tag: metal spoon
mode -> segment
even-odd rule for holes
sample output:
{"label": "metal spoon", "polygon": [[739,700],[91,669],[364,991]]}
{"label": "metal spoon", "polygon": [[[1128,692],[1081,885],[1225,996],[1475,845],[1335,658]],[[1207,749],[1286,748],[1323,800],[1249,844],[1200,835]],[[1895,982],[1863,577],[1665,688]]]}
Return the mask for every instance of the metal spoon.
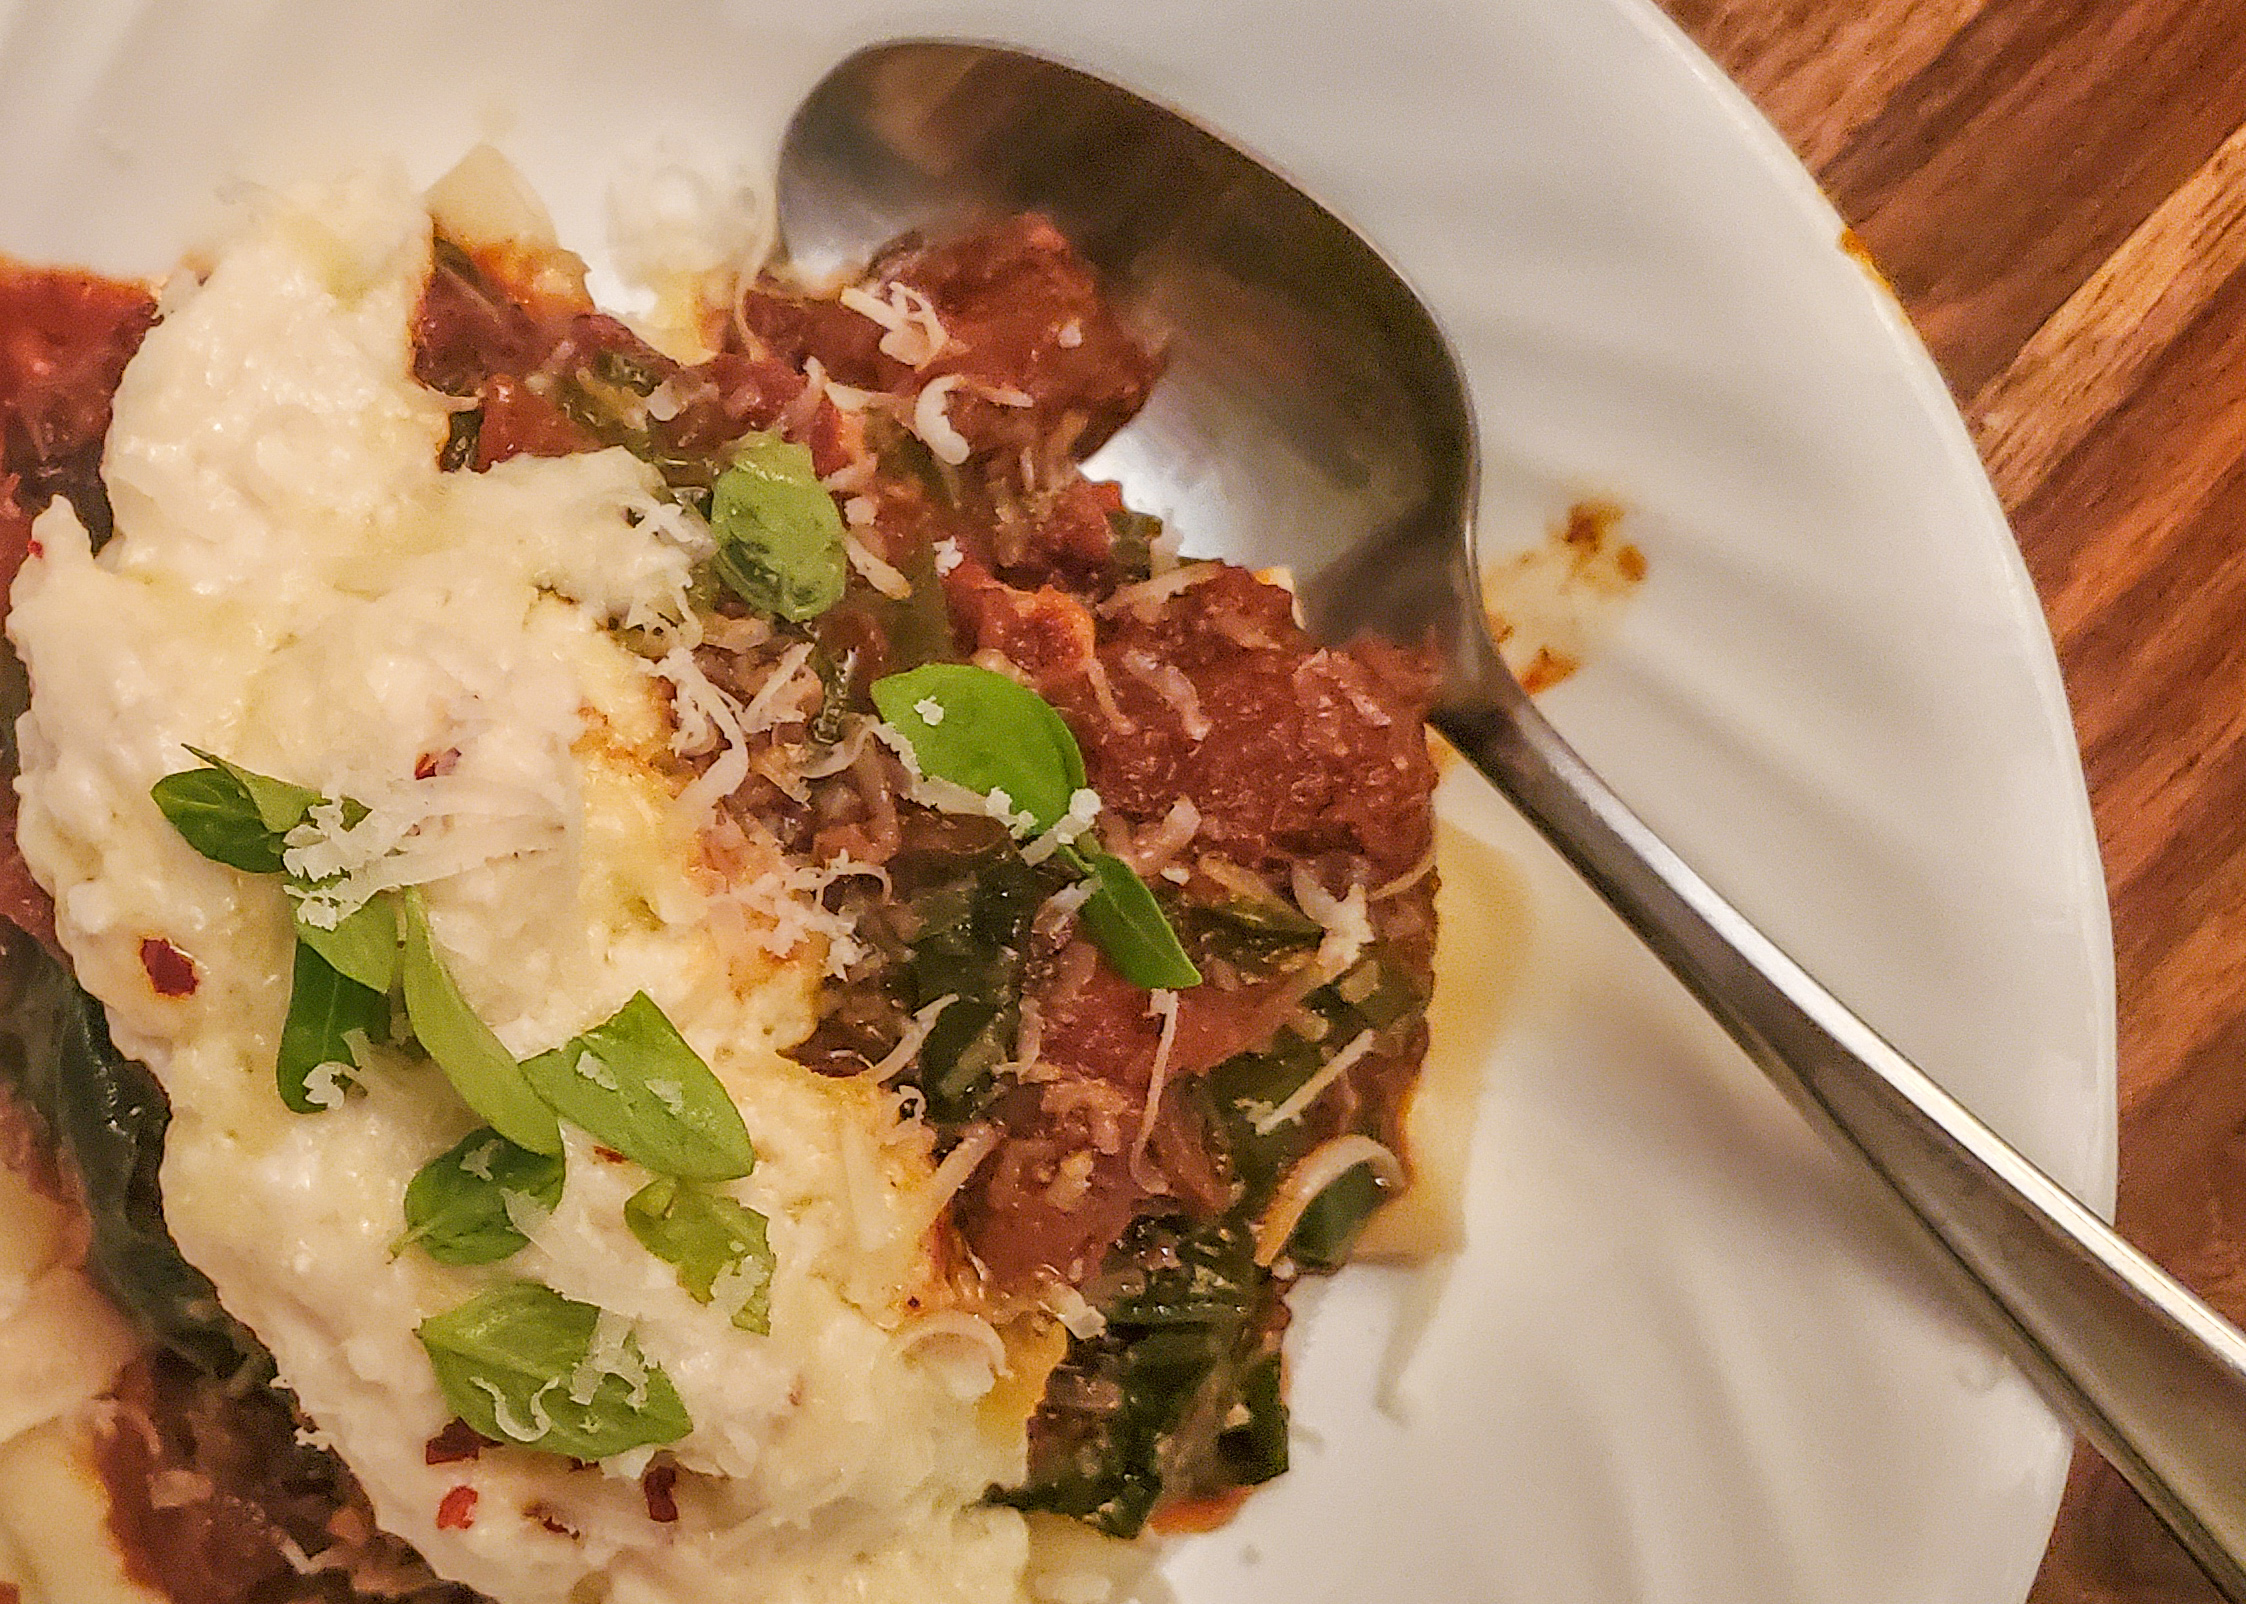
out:
{"label": "metal spoon", "polygon": [[1423,303],[1368,242],[1263,164],[1184,116],[1096,77],[1016,50],[950,41],[900,41],[860,50],[827,75],[795,114],[781,149],[778,208],[791,258],[814,270],[840,268],[912,228],[933,232],[1024,209],[1046,212],[1095,264],[1127,313],[1168,336],[1169,368],[1144,413],[1104,448],[1094,466],[1229,560],[1292,568],[1314,632],[1337,643],[1367,629],[1439,649],[1446,672],[1432,721],[1568,859],[1810,1119],[1882,1178],[1930,1236],[1962,1296],[2052,1403],[2124,1473],[2230,1599],[2246,1604],[2246,1338],[2132,1247],[1895,1051],[1735,911],[1642,824],[1546,723],[1497,656],[1485,623],[1473,546],[1478,448],[1469,397],[1448,343]]}

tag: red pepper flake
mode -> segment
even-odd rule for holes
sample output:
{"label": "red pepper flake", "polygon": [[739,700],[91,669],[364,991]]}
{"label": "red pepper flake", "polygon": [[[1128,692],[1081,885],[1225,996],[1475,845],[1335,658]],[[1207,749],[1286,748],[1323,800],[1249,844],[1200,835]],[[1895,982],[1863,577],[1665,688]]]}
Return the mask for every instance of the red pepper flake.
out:
{"label": "red pepper flake", "polygon": [[417,759],[414,772],[416,780],[424,780],[452,773],[461,754],[458,748],[451,748],[442,753],[422,753]]}
{"label": "red pepper flake", "polygon": [[[28,540],[28,555],[35,557],[44,557],[43,544],[35,535]],[[15,1595],[14,1584],[0,1584],[7,1587],[9,1591],[0,1595],[0,1604],[17,1604],[17,1595]]]}
{"label": "red pepper flake", "polygon": [[641,1479],[641,1486],[650,1520],[659,1523],[674,1523],[680,1518],[673,1491],[679,1474],[677,1467],[669,1463],[655,1463],[648,1466]]}
{"label": "red pepper flake", "polygon": [[553,1534],[575,1539],[581,1535],[577,1531],[560,1520],[550,1513],[540,1511],[535,1508],[527,1513],[533,1514],[543,1529]]}
{"label": "red pepper flake", "polygon": [[191,959],[165,939],[150,936],[140,943],[140,958],[152,986],[158,995],[177,998],[193,995],[199,984],[199,975]]}
{"label": "red pepper flake", "polygon": [[441,1530],[461,1531],[472,1528],[478,1496],[476,1488],[465,1485],[458,1485],[449,1490],[440,1503],[436,1517],[436,1526]]}
{"label": "red pepper flake", "polygon": [[491,1445],[489,1440],[476,1431],[463,1420],[455,1418],[425,1444],[425,1463],[431,1466],[477,1459],[485,1446]]}
{"label": "red pepper flake", "polygon": [[606,1146],[596,1144],[593,1148],[594,1155],[606,1162],[620,1164],[626,1162],[626,1156],[622,1153]]}

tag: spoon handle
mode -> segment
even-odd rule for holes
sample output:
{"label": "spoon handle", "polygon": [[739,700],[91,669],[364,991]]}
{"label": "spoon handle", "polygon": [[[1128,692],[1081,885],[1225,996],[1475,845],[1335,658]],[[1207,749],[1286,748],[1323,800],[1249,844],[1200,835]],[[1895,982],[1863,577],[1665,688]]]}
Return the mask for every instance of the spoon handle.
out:
{"label": "spoon handle", "polygon": [[1845,1149],[1858,1154],[1922,1223],[2012,1356],[2050,1402],[2122,1472],[2234,1604],[2246,1604],[2246,1337],[2133,1247],[1878,1036],[1711,889],[1646,827],[1551,728],[1509,676],[1493,664],[1480,673],[1479,696],[1455,699],[1434,718],[1442,733],[1531,820],[1791,1099]]}

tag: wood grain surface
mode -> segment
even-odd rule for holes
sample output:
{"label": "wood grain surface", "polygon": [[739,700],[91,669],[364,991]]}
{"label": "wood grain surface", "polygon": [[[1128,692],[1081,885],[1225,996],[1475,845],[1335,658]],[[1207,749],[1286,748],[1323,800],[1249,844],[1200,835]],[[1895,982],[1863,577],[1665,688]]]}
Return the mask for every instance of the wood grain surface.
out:
{"label": "wood grain surface", "polygon": [[[2010,515],[2058,645],[2093,801],[2113,909],[2119,1004],[2121,1230],[2237,1321],[2246,1318],[2246,537],[2246,0],[1664,0],[1673,16],[1741,83],[1801,154],[1890,280],[1952,387]],[[2080,1452],[2033,1604],[2195,1604],[2218,1597],[2111,1469]]]}

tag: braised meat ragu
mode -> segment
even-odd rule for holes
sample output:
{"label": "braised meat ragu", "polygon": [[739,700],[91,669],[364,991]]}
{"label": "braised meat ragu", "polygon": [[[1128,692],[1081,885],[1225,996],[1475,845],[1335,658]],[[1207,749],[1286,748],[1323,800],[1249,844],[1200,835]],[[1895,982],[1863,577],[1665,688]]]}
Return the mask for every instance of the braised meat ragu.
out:
{"label": "braised meat ragu", "polygon": [[[681,800],[709,808],[703,848],[712,879],[782,888],[802,904],[771,928],[745,917],[739,940],[779,953],[809,939],[827,952],[817,1027],[789,1055],[812,1071],[913,1087],[907,1106],[936,1131],[952,1297],[998,1324],[1063,1322],[1071,1335],[1030,1425],[1030,1475],[994,1499],[1083,1518],[1114,1534],[1211,1523],[1286,1464],[1281,1339],[1292,1278],[1342,1263],[1367,1215],[1406,1177],[1402,1120],[1423,1053],[1434,936],[1428,665],[1382,642],[1324,649],[1303,631],[1282,578],[1179,557],[1176,538],[1078,465],[1143,404],[1161,368],[1049,222],[1024,216],[951,241],[900,241],[846,288],[820,294],[765,276],[708,314],[706,359],[682,364],[595,308],[538,248],[465,248],[441,237],[415,322],[414,375],[456,403],[442,464],[451,471],[622,446],[658,469],[676,509],[717,536],[695,595],[699,645],[645,642],[675,694]],[[154,311],[139,289],[23,273],[0,282],[0,545],[18,561],[32,511],[59,492],[101,533],[98,444],[118,374]],[[1018,788],[951,783],[937,742],[1013,686],[1058,717],[1059,806],[1036,818]],[[128,1381],[154,1464],[210,1421],[206,1395],[160,1366]],[[10,835],[0,877],[5,913],[37,932],[40,915]],[[287,1488],[327,1487],[345,1525],[359,1506],[340,1464]],[[266,1526],[293,1533],[311,1516],[292,1504]],[[984,678],[919,679],[945,664]]]}
{"label": "braised meat ragu", "polygon": [[[20,267],[0,257],[0,593],[12,579],[30,547],[32,521],[57,495],[68,498],[97,540],[109,530],[109,508],[99,473],[101,444],[110,423],[110,402],[126,365],[155,319],[155,300],[145,287],[74,271]],[[12,788],[0,787],[0,916],[52,944],[53,906],[33,880],[15,842],[16,799]],[[13,720],[0,735],[13,773]],[[7,697],[11,709],[22,705],[20,683]],[[6,665],[11,680],[21,680],[11,656]]]}

